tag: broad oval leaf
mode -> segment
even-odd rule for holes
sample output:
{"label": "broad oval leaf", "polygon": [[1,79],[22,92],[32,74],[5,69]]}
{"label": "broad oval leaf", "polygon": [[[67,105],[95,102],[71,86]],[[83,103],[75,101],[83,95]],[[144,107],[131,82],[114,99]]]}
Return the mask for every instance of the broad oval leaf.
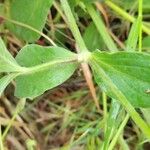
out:
{"label": "broad oval leaf", "polygon": [[22,66],[25,67],[29,67],[29,72],[17,77],[16,80],[16,86],[15,95],[20,98],[28,98],[32,99],[42,94],[47,90],[55,87],[62,83],[70,77],[74,72],[77,67],[77,61],[76,63],[77,55],[71,52],[59,47],[43,47],[36,45],[32,44],[34,45],[28,45],[23,48],[18,54],[16,58],[17,62]]}
{"label": "broad oval leaf", "polygon": [[[43,28],[46,21],[47,16],[51,5],[52,5],[53,0],[15,0],[11,0],[9,6],[9,13],[8,15],[10,19],[23,23],[32,27],[38,30],[38,31],[42,31]],[[28,42],[33,42],[37,40],[40,36],[39,34],[33,31],[26,28],[14,25],[12,23],[8,23],[8,28],[17,36]]]}
{"label": "broad oval leaf", "polygon": [[21,70],[21,68],[17,63],[16,61],[8,51],[5,46],[5,45],[1,38],[0,39],[0,72],[16,72]]}
{"label": "broad oval leaf", "polygon": [[150,95],[149,91],[150,87],[150,55],[143,53],[123,52],[109,53],[97,51],[95,51],[94,53],[93,51],[90,61],[90,63],[94,72],[94,74],[96,81],[101,88],[111,97],[117,99],[116,97],[104,80],[103,81],[99,73],[99,68],[103,69],[103,70],[107,75],[113,83],[125,96],[130,102],[133,106],[138,107],[150,107]]}

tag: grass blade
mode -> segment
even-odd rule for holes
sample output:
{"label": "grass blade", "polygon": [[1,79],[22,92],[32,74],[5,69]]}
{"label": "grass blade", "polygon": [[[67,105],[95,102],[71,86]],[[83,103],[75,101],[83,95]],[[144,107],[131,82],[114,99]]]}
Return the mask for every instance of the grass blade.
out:
{"label": "grass blade", "polygon": [[114,42],[109,35],[107,30],[103,22],[101,17],[98,15],[96,11],[90,3],[87,3],[86,5],[88,12],[90,15],[97,28],[97,29],[103,40],[106,45],[110,51],[116,51],[118,50],[117,47]]}
{"label": "grass blade", "polygon": [[135,51],[137,46],[138,38],[139,33],[138,33],[140,25],[140,18],[138,18],[138,19],[133,22],[135,23],[133,23],[128,37],[126,46],[126,50],[129,51]]}

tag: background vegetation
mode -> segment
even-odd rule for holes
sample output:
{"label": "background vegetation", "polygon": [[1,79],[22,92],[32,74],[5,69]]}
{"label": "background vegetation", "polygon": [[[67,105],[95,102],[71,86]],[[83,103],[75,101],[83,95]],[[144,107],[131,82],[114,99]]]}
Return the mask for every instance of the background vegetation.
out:
{"label": "background vegetation", "polygon": [[[118,101],[110,99],[97,85],[93,77],[91,77],[91,70],[86,64],[82,64],[80,68],[73,74],[71,78],[61,85],[45,92],[44,94],[37,97],[32,101],[28,100],[24,106],[14,95],[14,90],[17,83],[13,81],[6,89],[0,98],[0,140],[0,149],[3,150],[30,150],[34,149],[41,150],[97,150],[101,149],[108,150],[146,150],[150,149],[149,141],[144,134],[150,135],[149,129],[139,123],[140,129],[137,122],[132,120],[129,115]],[[71,10],[88,50],[92,52],[97,49],[104,51],[137,51],[149,53],[150,49],[150,0],[134,0],[113,0],[109,1],[97,0],[90,1],[86,0],[68,0]],[[67,0],[62,1],[55,0],[47,7],[46,3],[50,3],[45,1],[45,6],[43,5],[43,1],[39,1],[38,10],[34,9],[35,5],[35,0],[25,3],[29,0],[22,0],[22,5],[17,4],[17,0],[0,0],[0,35],[11,54],[15,57],[21,48],[28,43],[35,43],[42,46],[56,45],[68,49],[73,52],[79,52],[81,47],[77,44],[82,42],[73,37],[76,33],[73,29],[73,25],[68,23],[69,13],[69,9],[65,10],[63,5]],[[150,120],[149,116],[150,110],[147,108],[136,108],[137,111],[147,124],[150,124]],[[20,20],[27,18],[28,22],[22,24]],[[45,7],[48,9],[48,16],[46,11],[41,11]],[[30,35],[29,29],[35,32]],[[39,24],[39,27],[34,26],[34,24]],[[9,12],[9,17],[5,14]],[[149,96],[148,88],[146,92]],[[43,21],[40,25],[39,20]],[[44,19],[47,20],[45,25]],[[33,14],[29,13],[33,10]],[[1,73],[1,77],[5,74]],[[19,19],[18,14],[21,14]],[[36,19],[31,15],[36,16]],[[141,73],[136,71],[136,74]]]}

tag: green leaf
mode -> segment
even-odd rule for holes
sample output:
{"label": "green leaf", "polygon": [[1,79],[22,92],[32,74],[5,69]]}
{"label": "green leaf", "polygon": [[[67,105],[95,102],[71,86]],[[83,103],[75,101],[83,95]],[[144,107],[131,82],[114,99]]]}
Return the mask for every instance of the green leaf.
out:
{"label": "green leaf", "polygon": [[93,24],[95,23],[91,23],[86,29],[84,33],[83,38],[87,47],[90,51],[94,51],[96,49],[100,49],[104,50],[105,46],[104,47],[104,43],[96,28],[97,27]]}
{"label": "green leaf", "polygon": [[132,25],[128,38],[126,46],[126,50],[129,51],[135,51],[136,49],[138,40],[139,32],[140,22],[141,24],[140,18],[137,19],[137,21],[136,19]]}
{"label": "green leaf", "polygon": [[146,91],[150,89],[150,55],[142,53],[123,52],[109,53],[108,53],[96,51],[92,53],[91,60],[91,65],[94,72],[94,74],[96,81],[105,92],[111,97],[117,99],[116,95],[112,92],[112,89],[110,89],[108,83],[107,83],[103,80],[99,74],[99,69],[101,68],[109,78],[112,82],[128,100],[133,106],[138,107],[150,107],[150,94]]}
{"label": "green leaf", "polygon": [[[11,0],[9,6],[9,14],[8,14],[10,19],[23,23],[32,27],[38,30],[38,31],[42,31],[42,30],[44,27],[50,6],[52,5],[53,0],[44,0],[44,3],[43,0]],[[17,26],[10,23],[8,23],[8,28],[17,36],[28,42],[33,42],[39,39],[40,35],[31,30],[27,29],[23,27]]]}
{"label": "green leaf", "polygon": [[32,44],[34,45],[28,45],[23,48],[18,54],[16,58],[17,62],[22,66],[29,67],[29,68],[26,73],[16,78],[16,86],[15,95],[20,98],[28,98],[32,99],[44,93],[46,90],[51,89],[57,86],[67,80],[73,73],[77,67],[77,65],[76,61],[77,57],[76,54],[59,47],[43,47],[36,45]]}
{"label": "green leaf", "polygon": [[150,124],[150,114],[149,116],[150,112],[150,108],[145,108],[141,109],[142,112],[144,117],[148,124],[149,126]]}
{"label": "green leaf", "polygon": [[143,0],[143,12],[145,13],[149,13],[150,11],[150,1],[148,0]]}
{"label": "green leaf", "polygon": [[81,0],[70,0],[72,1],[68,1],[71,8],[74,9],[74,7],[78,5],[80,1]]}
{"label": "green leaf", "polygon": [[146,36],[143,40],[142,42],[143,46],[143,49],[148,50],[146,51],[150,51],[150,36]]}
{"label": "green leaf", "polygon": [[0,2],[0,14],[3,15],[4,15],[4,4],[1,4]]}
{"label": "green leaf", "polygon": [[[82,0],[82,2],[87,3],[93,3],[97,1],[98,0]],[[103,0],[99,0],[101,1]]]}
{"label": "green leaf", "polygon": [[102,15],[99,15],[95,9],[91,4],[87,3],[86,6],[87,10],[93,21],[97,29],[97,31],[98,31],[100,35],[103,40],[103,41],[107,47],[110,51],[118,51],[118,49],[115,43],[112,39],[108,32],[108,31],[105,25],[101,16]]}
{"label": "green leaf", "polygon": [[12,56],[8,51],[5,46],[4,43],[0,37],[0,72],[11,72],[20,71],[21,67],[20,67]]}
{"label": "green leaf", "polygon": [[18,74],[14,73],[11,74],[3,76],[5,77],[0,78],[0,97],[6,87]]}

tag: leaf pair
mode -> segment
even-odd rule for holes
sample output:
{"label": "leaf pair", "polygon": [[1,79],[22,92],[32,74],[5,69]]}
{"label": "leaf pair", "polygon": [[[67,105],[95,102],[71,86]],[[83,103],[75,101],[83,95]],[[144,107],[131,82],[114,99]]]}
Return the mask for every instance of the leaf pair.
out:
{"label": "leaf pair", "polygon": [[[1,39],[0,42],[0,50],[1,54],[0,65],[0,72],[6,72],[10,74],[1,78],[0,83],[0,91],[1,93],[13,78],[17,76],[16,81],[17,85],[15,93],[16,96],[22,98],[33,98],[40,95],[47,90],[52,88],[62,83],[70,77],[73,73],[77,67],[77,55],[62,48],[56,47],[43,47],[36,45],[28,45],[23,48],[18,54],[16,58],[17,62],[14,59],[6,49]],[[125,96],[130,102],[130,103],[136,107],[150,107],[150,94],[146,92],[150,89],[150,76],[149,78],[150,70],[150,55],[142,53],[124,52],[108,53],[106,52],[94,51],[91,55],[89,62],[91,66],[94,73],[95,78],[97,82],[104,91],[111,97],[117,99],[116,95],[112,91],[109,85],[102,76],[99,71],[99,69],[102,69],[111,81]]]}
{"label": "leaf pair", "polygon": [[[29,45],[24,47],[19,53],[16,58],[19,65],[16,62],[6,49],[4,45],[1,40],[0,47],[0,51],[2,55],[0,55],[0,72],[6,72],[8,73],[13,72],[17,72],[16,85],[15,95],[20,98],[32,98],[36,97],[40,95],[47,90],[52,88],[60,84],[66,80],[72,75],[75,70],[77,66],[75,59],[77,59],[76,55],[62,48],[56,47],[41,47],[37,45]],[[7,26],[11,32],[12,32],[17,36],[27,42],[33,42],[37,40],[40,36],[39,34],[29,29],[33,28],[41,32],[44,27],[49,10],[52,4],[53,0],[45,0],[43,4],[43,0],[31,0],[33,1],[27,0],[12,0],[7,1],[9,4],[7,15],[8,18],[14,21],[16,21],[29,27],[28,29],[23,27],[14,25],[11,23],[7,22]],[[11,74],[1,78],[1,82],[1,94],[5,88],[9,83],[12,79],[16,77],[16,75]],[[20,65],[23,67],[18,66]]]}

